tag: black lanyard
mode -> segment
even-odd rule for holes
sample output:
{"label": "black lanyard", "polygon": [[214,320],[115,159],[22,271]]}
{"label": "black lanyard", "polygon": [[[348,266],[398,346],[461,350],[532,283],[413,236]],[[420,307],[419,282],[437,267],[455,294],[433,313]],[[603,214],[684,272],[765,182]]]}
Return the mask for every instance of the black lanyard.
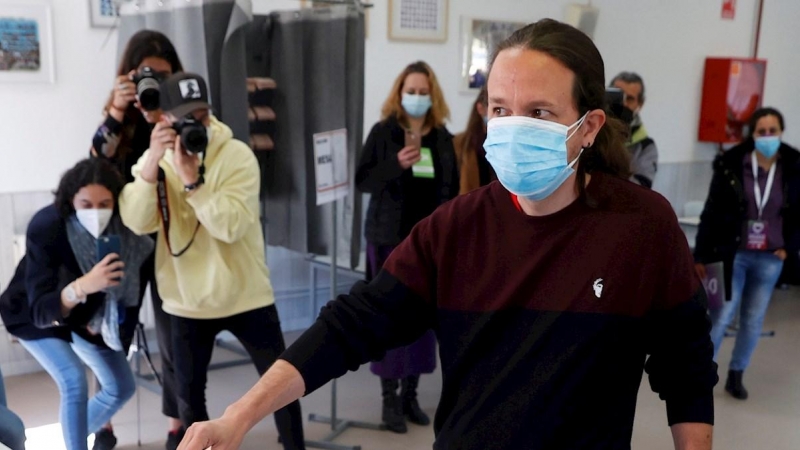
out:
{"label": "black lanyard", "polygon": [[173,252],[170,240],[170,225],[171,221],[170,217],[169,202],[166,183],[166,176],[164,170],[159,166],[157,188],[157,194],[159,205],[159,211],[164,227],[165,240],[167,244],[170,254],[174,257],[180,257],[186,252],[193,243],[200,227],[200,222],[198,221],[191,239],[184,249],[177,253]]}

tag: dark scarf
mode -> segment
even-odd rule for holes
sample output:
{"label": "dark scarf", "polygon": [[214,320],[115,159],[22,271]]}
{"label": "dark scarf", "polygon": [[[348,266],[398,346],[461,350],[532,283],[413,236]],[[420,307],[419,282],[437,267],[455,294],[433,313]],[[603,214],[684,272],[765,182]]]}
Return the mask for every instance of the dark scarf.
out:
{"label": "dark scarf", "polygon": [[[123,225],[118,214],[114,214],[107,228],[103,231],[102,235],[116,235],[120,236],[121,250],[120,260],[125,264],[124,270],[125,274],[118,286],[112,287],[105,290],[105,301],[90,321],[88,327],[91,332],[101,334],[106,345],[113,350],[121,351],[122,347],[119,335],[119,326],[120,320],[119,307],[132,307],[138,305],[140,290],[140,279],[139,272],[142,264],[152,252],[154,247],[153,241],[148,236],[137,236]],[[82,226],[74,214],[66,220],[68,240],[80,268],[84,274],[89,273],[98,262],[96,246],[96,240],[93,235]]]}

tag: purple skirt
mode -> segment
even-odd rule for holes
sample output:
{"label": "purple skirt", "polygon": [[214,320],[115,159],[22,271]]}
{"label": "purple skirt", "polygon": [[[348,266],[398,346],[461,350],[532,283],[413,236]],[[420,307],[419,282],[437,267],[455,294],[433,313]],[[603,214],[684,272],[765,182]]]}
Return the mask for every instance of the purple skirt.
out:
{"label": "purple skirt", "polygon": [[[407,346],[388,351],[382,360],[371,363],[370,369],[376,375],[382,378],[392,378],[397,379],[415,375],[432,373],[436,367],[436,337],[433,331],[429,330],[417,341]],[[371,280],[380,270],[394,248],[393,246],[377,246],[367,242],[367,281]]]}

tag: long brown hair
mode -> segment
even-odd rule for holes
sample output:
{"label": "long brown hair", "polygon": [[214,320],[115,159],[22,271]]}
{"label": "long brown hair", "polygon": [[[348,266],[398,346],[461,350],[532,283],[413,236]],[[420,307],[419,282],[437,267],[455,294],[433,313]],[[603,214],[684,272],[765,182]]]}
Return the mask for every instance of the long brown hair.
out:
{"label": "long brown hair", "polygon": [[584,150],[577,168],[577,182],[580,195],[584,198],[586,174],[597,171],[606,173],[626,179],[630,178],[630,157],[624,143],[625,127],[623,123],[609,115],[605,97],[604,63],[600,53],[590,38],[582,32],[572,26],[550,19],[543,19],[518,30],[498,46],[492,58],[492,64],[499,53],[507,49],[520,48],[542,52],[558,60],[575,74],[575,80],[573,88],[573,97],[580,117],[589,111],[600,109],[606,111],[606,123],[599,131],[592,146]]}
{"label": "long brown hair", "polygon": [[418,61],[409,65],[398,75],[388,96],[383,105],[381,113],[381,120],[384,121],[393,116],[397,118],[401,125],[408,126],[408,117],[402,106],[402,92],[405,80],[409,74],[418,73],[425,75],[428,79],[430,87],[430,95],[432,104],[430,109],[426,115],[425,124],[425,128],[438,128],[444,126],[445,122],[450,116],[450,112],[443,95],[442,90],[432,69],[428,64],[422,61]]}
{"label": "long brown hair", "polygon": [[[177,52],[168,37],[162,33],[152,30],[141,30],[133,35],[129,40],[124,51],[119,64],[117,72],[117,76],[127,75],[133,70],[137,70],[142,61],[150,57],[155,57],[163,59],[169,63],[173,73],[183,72],[183,67],[178,56]],[[113,90],[105,107],[105,112],[109,109],[113,100]]]}
{"label": "long brown hair", "polygon": [[[150,57],[155,57],[163,59],[169,63],[173,73],[183,72],[183,67],[174,46],[166,35],[157,31],[149,30],[141,30],[133,35],[128,42],[121,58],[117,72],[117,76],[126,75],[133,70],[137,70],[142,61]],[[141,122],[141,113],[132,103],[126,110],[124,114],[122,131],[117,149],[117,158],[123,159],[131,152],[130,142],[135,132],[136,124]],[[113,102],[113,90],[104,108],[104,114],[107,114]]]}
{"label": "long brown hair", "polygon": [[477,105],[481,104],[488,109],[488,98],[486,86],[484,85],[474,103],[472,109],[465,132],[464,145],[468,146],[464,150],[475,152],[480,152],[487,137],[485,118],[477,112]]}

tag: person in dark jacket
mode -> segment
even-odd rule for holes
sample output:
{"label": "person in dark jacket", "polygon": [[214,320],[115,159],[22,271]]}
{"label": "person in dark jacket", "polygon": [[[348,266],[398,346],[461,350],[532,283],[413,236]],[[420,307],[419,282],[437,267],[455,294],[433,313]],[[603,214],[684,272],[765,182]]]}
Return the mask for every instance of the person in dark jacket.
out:
{"label": "person in dark jacket", "polygon": [[[365,235],[367,242],[367,280],[372,279],[381,269],[392,250],[410,234],[412,228],[440,205],[455,197],[459,190],[458,172],[452,138],[444,123],[450,113],[433,71],[425,62],[419,61],[406,67],[397,78],[382,108],[382,119],[372,129],[363,148],[356,176],[356,185],[362,192],[371,193],[366,222]],[[407,432],[405,416],[413,423],[428,425],[430,421],[417,402],[416,391],[420,374],[434,372],[436,361],[434,333],[428,332],[414,344],[389,352],[383,360],[372,363],[371,371],[381,378],[383,398],[383,421],[389,430],[399,433]],[[399,383],[402,387],[399,397],[397,393]]]}
{"label": "person in dark jacket", "polygon": [[[123,349],[123,330],[134,326],[138,320],[139,268],[152,252],[153,244],[149,238],[136,236],[123,226],[116,209],[116,202],[124,182],[112,163],[100,159],[88,159],[80,162],[63,176],[56,194],[55,202],[36,213],[28,227],[26,251],[7,290],[0,297],[0,312],[9,333],[17,337],[22,345],[44,368],[56,382],[61,397],[60,420],[67,450],[86,450],[88,434],[95,433],[94,450],[108,450],[116,446],[116,438],[106,424],[135,392],[135,383]],[[111,234],[119,237],[121,251],[99,259],[97,239]],[[90,368],[100,382],[100,391],[89,400],[84,364]]]}
{"label": "person in dark jacket", "polygon": [[711,336],[715,346],[715,359],[726,330],[739,312],[740,321],[725,389],[736,398],[744,400],[749,396],[741,380],[755,350],[762,328],[764,317],[787,255],[797,253],[800,247],[800,155],[797,150],[781,141],[785,121],[780,112],[772,108],[763,108],[753,114],[750,124],[750,135],[746,140],[717,157],[714,163],[714,174],[699,226],[694,254],[698,273],[704,279],[706,275],[705,264],[723,261],[724,267],[727,300],[720,309],[711,310],[713,325]]}
{"label": "person in dark jacket", "polygon": [[[105,158],[113,162],[122,173],[127,182],[134,182],[132,168],[151,145],[151,134],[155,124],[159,122],[163,112],[161,108],[141,101],[137,93],[137,84],[132,81],[148,71],[157,83],[178,72],[183,72],[183,67],[174,46],[164,34],[150,30],[141,30],[131,37],[121,58],[111,95],[104,109],[105,119],[94,135],[91,152],[93,156]],[[182,435],[176,395],[176,386],[170,338],[171,334],[171,318],[162,308],[163,301],[158,292],[155,273],[154,255],[142,268],[142,297],[145,286],[149,283],[161,363],[162,397],[162,412],[168,419],[167,450],[175,450]],[[155,233],[151,237],[155,240]]]}
{"label": "person in dark jacket", "polygon": [[25,427],[21,419],[12,411],[8,408],[6,398],[2,372],[0,372],[0,444],[4,445],[11,450],[25,450]]}

